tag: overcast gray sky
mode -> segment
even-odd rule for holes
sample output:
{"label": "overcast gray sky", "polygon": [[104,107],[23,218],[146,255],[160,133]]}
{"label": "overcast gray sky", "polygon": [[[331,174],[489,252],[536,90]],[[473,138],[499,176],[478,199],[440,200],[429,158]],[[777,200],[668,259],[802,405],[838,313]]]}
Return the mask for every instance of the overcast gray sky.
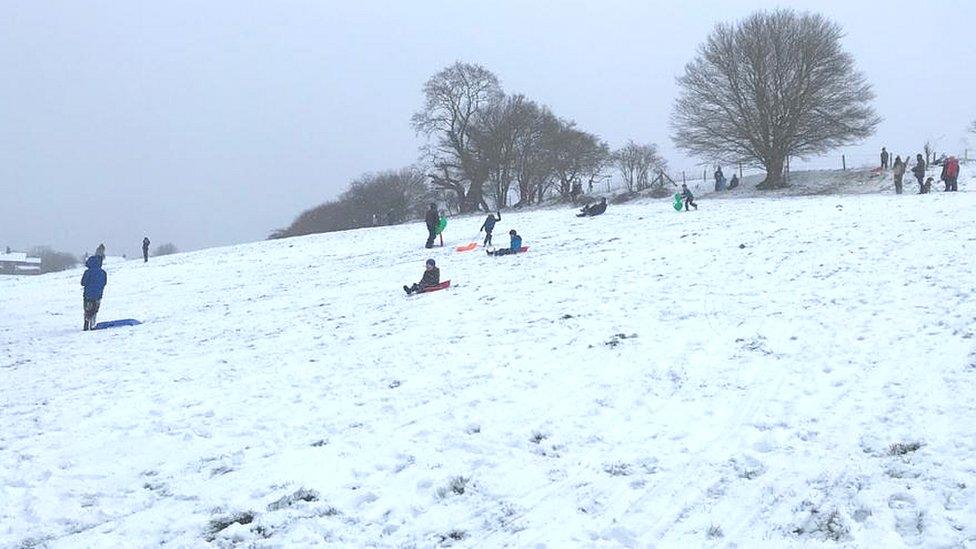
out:
{"label": "overcast gray sky", "polygon": [[617,147],[628,139],[658,143],[673,167],[693,169],[697,160],[680,157],[669,141],[668,119],[676,92],[674,80],[715,22],[736,20],[759,8],[782,6],[816,10],[844,25],[847,45],[879,95],[875,105],[885,119],[874,139],[844,152],[855,158],[871,158],[884,143],[894,152],[917,151],[927,137],[941,148],[961,153],[967,122],[976,117],[976,42],[972,39],[976,2],[737,1],[464,2],[459,0],[394,2],[183,0],[154,2],[9,0],[3,4],[0,26],[0,243],[22,249],[40,243],[80,254],[105,241],[110,253],[137,254],[143,235],[187,249],[263,239],[272,229],[286,226],[298,212],[335,196],[351,179],[364,172],[400,167],[416,160],[419,141],[409,126],[410,115],[420,106],[423,81],[454,60],[480,63],[498,74],[506,91],[525,93]]}

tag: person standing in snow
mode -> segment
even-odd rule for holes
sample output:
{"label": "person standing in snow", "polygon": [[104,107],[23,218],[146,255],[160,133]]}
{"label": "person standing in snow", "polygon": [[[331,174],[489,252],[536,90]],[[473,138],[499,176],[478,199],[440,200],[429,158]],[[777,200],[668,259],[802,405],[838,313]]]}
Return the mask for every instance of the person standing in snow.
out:
{"label": "person standing in snow", "polygon": [[425,271],[419,283],[416,283],[411,286],[403,286],[404,291],[409,295],[422,292],[427,288],[438,285],[440,281],[440,274],[434,259],[427,259],[426,264]]}
{"label": "person standing in snow", "polygon": [[488,215],[478,232],[484,231],[486,234],[483,244],[485,246],[490,246],[492,242],[492,233],[496,223],[501,221],[500,211],[498,211],[496,216],[490,213]]}
{"label": "person standing in snow", "polygon": [[719,165],[714,173],[715,187],[715,192],[720,192],[725,190],[725,177],[723,171]]}
{"label": "person standing in snow", "polygon": [[570,196],[571,194],[571,199],[574,204],[578,202],[579,198],[583,193],[582,185],[579,181],[572,183],[571,189]]}
{"label": "person standing in snow", "polygon": [[893,171],[893,176],[896,194],[902,194],[903,190],[903,177],[907,169],[906,162],[903,162],[900,156],[896,156],[894,162],[892,169]]}
{"label": "person standing in snow", "polygon": [[439,222],[439,214],[435,203],[430,203],[425,217],[425,221],[428,232],[428,238],[425,247],[429,249],[432,248],[436,235],[436,229]]}
{"label": "person standing in snow", "polygon": [[510,244],[509,248],[504,248],[497,250],[486,250],[487,254],[496,256],[520,253],[522,246],[522,239],[513,228],[509,231],[510,239]]}
{"label": "person standing in snow", "polygon": [[143,238],[142,244],[142,248],[144,259],[144,263],[148,261],[149,253],[150,241],[147,236]]}
{"label": "person standing in snow", "polygon": [[887,152],[885,147],[882,147],[881,154],[880,153],[881,161],[881,170],[888,170],[889,153]]}
{"label": "person standing in snow", "polygon": [[916,178],[918,182],[919,186],[919,194],[923,194],[924,184],[923,182],[925,177],[926,168],[926,164],[925,160],[921,154],[917,154],[916,160],[916,164],[911,171]]}
{"label": "person standing in snow", "polygon": [[960,168],[958,158],[951,156],[944,161],[940,178],[945,184],[944,192],[953,192],[958,191],[958,179]]}
{"label": "person standing in snow", "polygon": [[685,211],[689,211],[689,205],[693,207],[697,210],[697,205],[694,201],[694,196],[686,184],[682,184],[682,190],[681,194],[684,199],[684,207]]}
{"label": "person standing in snow", "polygon": [[100,243],[98,247],[96,249],[95,255],[97,256],[101,256],[103,259],[105,256],[105,247],[104,243]]}
{"label": "person standing in snow", "polygon": [[87,331],[96,327],[96,317],[100,306],[100,302],[103,296],[103,290],[107,283],[107,273],[102,269],[103,255],[96,255],[89,257],[86,261],[86,270],[83,275],[81,281],[81,285],[84,289],[83,294],[84,326],[82,331]]}

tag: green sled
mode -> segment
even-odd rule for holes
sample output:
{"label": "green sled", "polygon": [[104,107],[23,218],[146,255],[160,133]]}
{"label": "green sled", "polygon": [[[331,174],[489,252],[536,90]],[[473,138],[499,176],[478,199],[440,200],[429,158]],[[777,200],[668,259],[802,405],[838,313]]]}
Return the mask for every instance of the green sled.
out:
{"label": "green sled", "polygon": [[440,217],[440,218],[435,230],[435,234],[441,234],[446,227],[447,225],[447,218],[445,217]]}
{"label": "green sled", "polygon": [[675,193],[674,196],[674,201],[673,206],[676,211],[681,211],[682,207],[682,199],[680,193]]}

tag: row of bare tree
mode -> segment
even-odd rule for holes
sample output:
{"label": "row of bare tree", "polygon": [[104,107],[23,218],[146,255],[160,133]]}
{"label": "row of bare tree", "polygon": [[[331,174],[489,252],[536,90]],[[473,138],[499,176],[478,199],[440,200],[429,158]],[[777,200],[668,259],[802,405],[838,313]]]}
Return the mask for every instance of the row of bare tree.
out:
{"label": "row of bare tree", "polygon": [[[597,136],[579,129],[573,121],[555,116],[550,109],[521,95],[506,95],[494,74],[480,65],[458,62],[433,75],[424,85],[424,106],[411,118],[414,129],[426,138],[419,167],[363,177],[338,200],[301,214],[292,227],[272,236],[281,236],[397,222],[420,214],[432,188],[454,211],[467,212],[538,203],[550,197],[569,197],[615,168],[630,192],[664,186],[666,164],[654,146],[630,142],[615,153]],[[820,15],[781,9],[758,12],[735,24],[717,24],[678,80],[679,92],[672,118],[672,138],[676,146],[704,162],[758,167],[767,172],[761,190],[784,186],[783,169],[791,157],[806,158],[861,140],[872,134],[881,120],[870,105],[875,95],[863,74],[855,69],[853,57],[841,47],[842,27]]]}
{"label": "row of bare tree", "polygon": [[643,145],[631,142],[614,153],[597,135],[579,129],[573,121],[557,117],[549,108],[520,95],[505,95],[496,76],[480,65],[457,62],[432,76],[424,86],[424,107],[411,118],[414,129],[426,138],[418,165],[359,177],[336,199],[301,213],[288,228],[275,231],[269,237],[276,238],[398,223],[422,216],[428,201],[444,201],[449,209],[461,213],[535,204],[554,197],[570,198],[574,189],[590,185],[616,166],[630,191],[641,191],[661,182],[660,172],[667,168],[655,145]]}
{"label": "row of bare tree", "polygon": [[650,186],[652,172],[663,170],[666,164],[657,154],[655,146],[630,144],[614,154],[597,135],[579,129],[573,121],[558,117],[547,107],[518,94],[506,96],[493,72],[478,65],[458,62],[432,76],[424,86],[425,105],[412,118],[413,128],[428,139],[422,150],[425,164],[431,167],[430,180],[436,188],[447,191],[458,211],[465,212],[494,209],[511,205],[520,206],[541,202],[550,196],[569,197],[575,186],[589,186],[616,163],[630,186],[636,190]]}
{"label": "row of bare tree", "polygon": [[365,174],[356,179],[336,200],[330,201],[308,210],[299,215],[288,228],[275,231],[270,235],[272,239],[380,225],[396,224],[422,215],[426,203],[436,199],[436,192],[429,186],[425,172],[413,166],[395,170]]}

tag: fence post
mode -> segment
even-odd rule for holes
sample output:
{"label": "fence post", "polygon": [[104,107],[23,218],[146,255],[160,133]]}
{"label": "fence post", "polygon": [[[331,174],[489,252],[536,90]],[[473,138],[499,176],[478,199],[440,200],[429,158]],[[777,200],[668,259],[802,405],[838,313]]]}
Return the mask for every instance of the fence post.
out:
{"label": "fence post", "polygon": [[845,172],[846,170],[846,155],[843,155],[842,153],[842,167]]}
{"label": "fence post", "polygon": [[707,169],[704,169],[703,172],[703,184],[707,183]]}
{"label": "fence post", "polygon": [[685,171],[682,171],[682,180],[683,184],[686,184],[686,180]]}
{"label": "fence post", "polygon": [[739,172],[739,176],[740,180],[741,180],[743,176],[742,168],[742,164],[740,161],[738,164]]}

